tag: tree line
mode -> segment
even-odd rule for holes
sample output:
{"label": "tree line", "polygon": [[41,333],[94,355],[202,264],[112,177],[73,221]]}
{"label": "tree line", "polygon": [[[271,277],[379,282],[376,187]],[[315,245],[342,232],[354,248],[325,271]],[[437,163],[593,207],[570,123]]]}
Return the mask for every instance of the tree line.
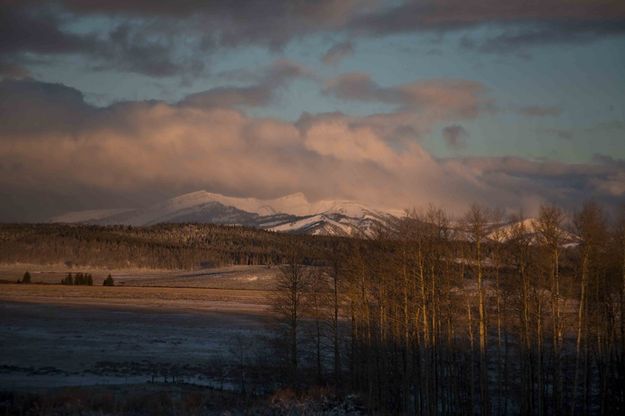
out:
{"label": "tree line", "polygon": [[62,279],[60,283],[63,285],[76,285],[93,286],[93,279],[91,273],[76,273],[73,275],[72,273],[68,273],[65,278]]}
{"label": "tree line", "polygon": [[0,263],[64,264],[70,267],[141,268],[186,270],[235,264],[240,265],[268,265],[281,264],[284,259],[285,248],[294,244],[304,243],[313,248],[311,254],[330,242],[330,238],[281,234],[246,227],[205,224],[166,224],[147,227],[80,225],[63,224],[0,224]]}
{"label": "tree line", "polygon": [[610,222],[599,206],[589,203],[568,220],[558,207],[544,206],[536,219],[511,218],[505,228],[492,226],[503,221],[501,214],[473,205],[457,223],[442,210],[433,207],[421,213],[413,212],[375,240],[338,240],[321,254],[324,267],[309,267],[303,259],[308,246],[292,247],[281,269],[273,302],[276,321],[277,348],[288,385],[303,387],[315,382],[334,386],[337,391],[358,391],[373,411],[386,414],[479,414],[483,415],[528,414],[546,415],[621,414],[625,409],[625,216]]}

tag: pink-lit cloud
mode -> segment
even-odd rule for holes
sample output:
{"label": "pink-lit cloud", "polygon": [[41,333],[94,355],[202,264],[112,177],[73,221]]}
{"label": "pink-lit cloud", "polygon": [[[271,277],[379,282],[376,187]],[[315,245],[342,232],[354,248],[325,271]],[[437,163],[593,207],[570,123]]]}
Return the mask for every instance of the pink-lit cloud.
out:
{"label": "pink-lit cloud", "polygon": [[[458,212],[471,202],[487,203],[512,210],[523,207],[529,213],[541,202],[550,201],[569,206],[581,199],[594,196],[610,203],[625,198],[625,189],[619,185],[625,175],[625,167],[617,161],[599,160],[594,164],[578,165],[550,162],[535,162],[520,158],[436,159],[413,140],[395,147],[376,118],[355,118],[340,114],[307,115],[294,123],[271,118],[255,118],[233,108],[174,105],[158,102],[131,102],[100,108],[85,104],[77,91],[63,86],[29,81],[2,81],[0,88],[0,192],[6,194],[19,187],[36,204],[38,192],[75,195],[49,206],[57,212],[72,207],[79,196],[75,190],[86,189],[112,196],[109,206],[115,206],[115,195],[173,194],[200,189],[232,195],[271,197],[302,191],[311,199],[344,198],[400,209],[432,202]],[[421,110],[438,114],[441,110],[439,97],[448,95],[448,90],[435,94],[433,84],[426,84],[428,94],[417,94]],[[452,118],[470,114],[462,109],[474,107],[473,100],[442,100],[454,103],[444,118]],[[39,103],[27,112],[21,111],[17,97],[29,103]],[[18,215],[5,206],[3,216]],[[402,92],[398,101],[402,107],[406,99]],[[53,110],[55,117],[44,117]]]}

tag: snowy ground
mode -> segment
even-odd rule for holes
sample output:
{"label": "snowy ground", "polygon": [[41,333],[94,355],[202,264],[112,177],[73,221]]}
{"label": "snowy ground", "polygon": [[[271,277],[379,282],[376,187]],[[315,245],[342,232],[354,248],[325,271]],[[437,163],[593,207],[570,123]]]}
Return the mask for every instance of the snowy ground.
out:
{"label": "snowy ground", "polygon": [[[89,287],[34,284],[30,285],[2,284],[0,290],[0,390],[19,390],[34,387],[49,387],[79,385],[143,383],[147,381],[170,382],[174,376],[180,381],[224,387],[229,384],[228,368],[233,367],[242,344],[247,348],[263,348],[261,342],[248,341],[261,338],[268,330],[267,300],[265,291],[162,287]],[[247,354],[262,354],[263,351],[248,351]]]}

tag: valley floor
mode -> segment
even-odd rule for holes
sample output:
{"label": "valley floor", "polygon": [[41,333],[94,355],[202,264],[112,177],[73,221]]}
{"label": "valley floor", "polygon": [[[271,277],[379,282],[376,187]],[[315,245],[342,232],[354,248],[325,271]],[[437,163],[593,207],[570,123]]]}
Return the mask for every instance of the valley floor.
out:
{"label": "valley floor", "polygon": [[[246,289],[241,276],[258,276],[258,270],[239,267],[231,270],[170,273],[113,273],[117,284],[124,282],[124,286],[66,286],[54,284],[66,271],[39,271],[31,269],[34,284],[0,284],[0,390],[23,390],[64,386],[158,382],[186,382],[225,388],[236,375],[228,373],[244,348],[247,354],[263,354],[258,340],[268,331],[268,290]],[[211,282],[237,288],[210,288]],[[0,276],[4,280],[13,280],[6,270]],[[98,279],[107,273],[96,272]]]}

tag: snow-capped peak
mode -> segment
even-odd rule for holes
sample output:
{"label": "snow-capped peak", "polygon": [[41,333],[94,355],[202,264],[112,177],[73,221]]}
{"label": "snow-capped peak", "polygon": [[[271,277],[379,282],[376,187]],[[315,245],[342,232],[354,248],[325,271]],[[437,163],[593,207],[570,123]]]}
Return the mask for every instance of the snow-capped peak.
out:
{"label": "snow-capped peak", "polygon": [[370,234],[374,228],[374,224],[385,224],[392,213],[387,210],[372,209],[358,202],[345,200],[322,200],[311,203],[304,194],[300,192],[272,199],[246,198],[234,197],[203,191],[197,191],[175,197],[142,209],[118,211],[111,211],[112,216],[97,212],[85,212],[56,217],[53,221],[68,222],[84,222],[100,224],[123,224],[142,226],[160,223],[191,222],[204,222],[222,224],[236,224],[269,229],[276,231],[300,233],[342,235],[363,235]]}
{"label": "snow-capped peak", "polygon": [[205,203],[209,201],[213,201],[245,211],[263,215],[272,215],[280,213],[301,216],[307,216],[321,213],[330,214],[340,214],[350,217],[359,218],[368,215],[378,215],[382,213],[390,214],[390,210],[376,210],[354,201],[344,200],[322,200],[311,203],[302,192],[295,193],[272,199],[246,198],[234,197],[203,191],[198,191],[179,196],[168,200],[168,205],[185,207],[189,205]]}

